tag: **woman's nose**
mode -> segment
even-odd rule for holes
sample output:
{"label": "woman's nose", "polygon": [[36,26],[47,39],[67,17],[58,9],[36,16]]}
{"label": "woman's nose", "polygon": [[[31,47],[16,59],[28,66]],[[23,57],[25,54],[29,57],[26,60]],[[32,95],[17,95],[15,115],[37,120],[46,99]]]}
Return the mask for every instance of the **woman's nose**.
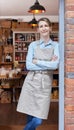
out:
{"label": "woman's nose", "polygon": [[43,30],[47,29],[45,28],[47,27],[43,26]]}

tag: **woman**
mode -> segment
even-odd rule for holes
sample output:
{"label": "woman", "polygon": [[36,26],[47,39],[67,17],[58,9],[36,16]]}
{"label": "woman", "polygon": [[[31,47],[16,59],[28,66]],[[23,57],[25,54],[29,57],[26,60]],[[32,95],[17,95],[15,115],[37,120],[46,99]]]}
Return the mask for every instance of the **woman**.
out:
{"label": "woman", "polygon": [[37,41],[33,41],[29,46],[28,52],[26,60],[26,66],[29,71],[25,79],[20,96],[17,108],[17,111],[28,114],[27,115],[27,123],[24,129],[25,130],[36,130],[36,127],[40,125],[41,124],[43,119],[47,119],[49,110],[50,103],[51,91],[52,84],[53,70],[57,69],[58,68],[59,60],[59,52],[58,43],[54,41],[52,41],[50,37],[51,29],[51,22],[46,18],[42,18],[38,20],[38,31],[40,34],[40,40]]}

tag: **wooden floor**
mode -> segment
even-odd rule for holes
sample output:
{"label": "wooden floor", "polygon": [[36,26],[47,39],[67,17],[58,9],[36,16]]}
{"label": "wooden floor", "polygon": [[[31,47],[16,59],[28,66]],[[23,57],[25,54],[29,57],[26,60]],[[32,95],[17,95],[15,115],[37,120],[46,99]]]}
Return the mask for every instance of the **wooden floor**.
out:
{"label": "wooden floor", "polygon": [[[13,104],[0,104],[0,130],[23,130],[24,127],[26,123],[26,116],[27,115],[23,114],[16,112],[16,108],[17,104],[15,103],[11,103]],[[58,101],[57,103],[53,102],[55,103],[51,103],[50,108],[48,119],[43,121],[43,124],[36,129],[38,130],[58,130],[58,110],[59,112],[58,107]]]}

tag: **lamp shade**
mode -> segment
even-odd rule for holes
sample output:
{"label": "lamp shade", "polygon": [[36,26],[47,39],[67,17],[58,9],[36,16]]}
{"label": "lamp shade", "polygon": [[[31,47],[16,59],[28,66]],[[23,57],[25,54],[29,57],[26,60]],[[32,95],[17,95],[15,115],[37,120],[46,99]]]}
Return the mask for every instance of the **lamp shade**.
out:
{"label": "lamp shade", "polygon": [[35,14],[44,13],[46,11],[44,7],[43,6],[39,4],[38,0],[36,0],[35,4],[32,6],[30,8],[28,12],[31,13]]}
{"label": "lamp shade", "polygon": [[32,27],[36,27],[37,25],[37,21],[34,17],[29,23]]}

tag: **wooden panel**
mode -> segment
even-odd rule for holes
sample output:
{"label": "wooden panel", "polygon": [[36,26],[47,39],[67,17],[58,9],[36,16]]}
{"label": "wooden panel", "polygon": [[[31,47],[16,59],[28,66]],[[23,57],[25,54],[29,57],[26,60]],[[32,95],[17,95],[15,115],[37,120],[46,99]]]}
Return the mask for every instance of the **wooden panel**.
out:
{"label": "wooden panel", "polygon": [[57,23],[52,23],[52,31],[58,31],[59,29],[59,24]]}
{"label": "wooden panel", "polygon": [[2,53],[2,49],[3,51],[2,46],[0,46],[0,63],[2,60],[2,54],[3,52]]}
{"label": "wooden panel", "polygon": [[4,50],[4,53],[13,53],[13,46],[11,45],[5,45],[7,46],[3,46]]}

